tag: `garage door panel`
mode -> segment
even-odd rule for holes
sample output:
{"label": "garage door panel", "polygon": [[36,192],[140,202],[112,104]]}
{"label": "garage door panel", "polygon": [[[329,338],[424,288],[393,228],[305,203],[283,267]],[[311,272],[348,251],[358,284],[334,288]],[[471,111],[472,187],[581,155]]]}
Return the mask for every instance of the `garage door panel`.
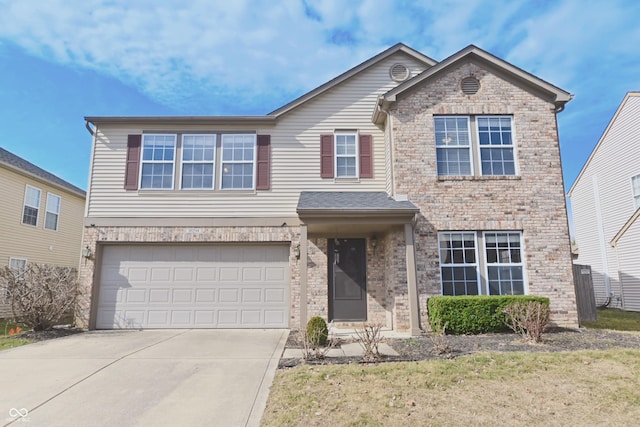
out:
{"label": "garage door panel", "polygon": [[284,245],[259,245],[254,246],[232,245],[191,246],[179,245],[156,246],[146,245],[114,246],[103,247],[96,324],[97,328],[178,328],[182,327],[225,328],[288,327],[289,268],[289,247]]}

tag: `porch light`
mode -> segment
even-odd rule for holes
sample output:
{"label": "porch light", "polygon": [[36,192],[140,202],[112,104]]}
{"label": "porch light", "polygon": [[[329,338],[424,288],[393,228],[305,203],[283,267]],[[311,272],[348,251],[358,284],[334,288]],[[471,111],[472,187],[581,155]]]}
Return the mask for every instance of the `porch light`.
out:
{"label": "porch light", "polygon": [[85,259],[90,259],[92,255],[92,252],[88,244],[84,249],[83,248],[82,254]]}
{"label": "porch light", "polygon": [[376,236],[373,236],[372,238],[371,236],[370,243],[374,253],[374,255],[378,244],[378,241]]}
{"label": "porch light", "polygon": [[294,256],[298,259],[300,259],[301,254],[300,251],[300,246],[298,243],[298,245],[294,247]]}

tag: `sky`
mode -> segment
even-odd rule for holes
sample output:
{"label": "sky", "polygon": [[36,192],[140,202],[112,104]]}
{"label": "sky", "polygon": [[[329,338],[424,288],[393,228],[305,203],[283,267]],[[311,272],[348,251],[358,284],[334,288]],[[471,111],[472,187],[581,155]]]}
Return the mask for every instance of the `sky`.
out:
{"label": "sky", "polygon": [[568,191],[627,91],[640,90],[640,3],[636,0],[542,0],[528,1],[506,0],[415,1],[393,0],[280,0],[276,1],[228,0],[0,0],[0,146],[86,190],[92,139],[84,124],[84,116],[211,115],[265,115],[400,41],[440,62],[471,43],[575,95],[558,118],[565,187]]}

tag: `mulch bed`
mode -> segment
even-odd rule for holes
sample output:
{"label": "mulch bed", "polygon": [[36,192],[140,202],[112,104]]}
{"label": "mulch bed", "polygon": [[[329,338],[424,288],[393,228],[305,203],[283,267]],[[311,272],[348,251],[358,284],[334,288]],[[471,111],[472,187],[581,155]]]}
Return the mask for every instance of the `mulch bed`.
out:
{"label": "mulch bed", "polygon": [[61,338],[66,336],[73,335],[79,333],[86,332],[81,329],[76,329],[68,327],[55,327],[51,330],[45,331],[35,331],[31,330],[12,336],[12,338],[19,339],[27,339],[35,341],[43,341],[51,339]]}
{"label": "mulch bed", "polygon": [[[429,333],[420,336],[403,339],[387,338],[383,340],[397,352],[400,356],[383,356],[375,362],[408,361],[414,361],[436,359],[448,359],[479,352],[505,352],[516,351],[539,352],[551,352],[589,350],[606,350],[616,348],[640,349],[640,333],[617,332],[608,330],[588,329],[553,329],[543,334],[542,343],[532,344],[524,342],[520,335],[512,333],[503,333],[472,335],[457,335],[435,336]],[[332,357],[320,359],[304,361],[300,359],[281,359],[279,367],[284,368],[292,367],[303,363],[322,364],[369,363],[353,357]],[[296,331],[291,331],[285,348],[301,348],[300,340]]]}

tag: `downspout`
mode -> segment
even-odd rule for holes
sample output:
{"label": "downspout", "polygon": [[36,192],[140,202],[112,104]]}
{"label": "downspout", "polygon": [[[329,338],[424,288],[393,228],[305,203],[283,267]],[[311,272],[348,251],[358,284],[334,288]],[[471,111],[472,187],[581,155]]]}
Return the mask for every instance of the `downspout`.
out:
{"label": "downspout", "polygon": [[396,190],[395,192],[394,177],[394,142],[393,123],[393,119],[389,112],[389,109],[384,107],[382,102],[379,101],[380,110],[386,114],[388,127],[389,131],[389,139],[390,167],[390,184],[391,192],[390,196],[394,197]]}

